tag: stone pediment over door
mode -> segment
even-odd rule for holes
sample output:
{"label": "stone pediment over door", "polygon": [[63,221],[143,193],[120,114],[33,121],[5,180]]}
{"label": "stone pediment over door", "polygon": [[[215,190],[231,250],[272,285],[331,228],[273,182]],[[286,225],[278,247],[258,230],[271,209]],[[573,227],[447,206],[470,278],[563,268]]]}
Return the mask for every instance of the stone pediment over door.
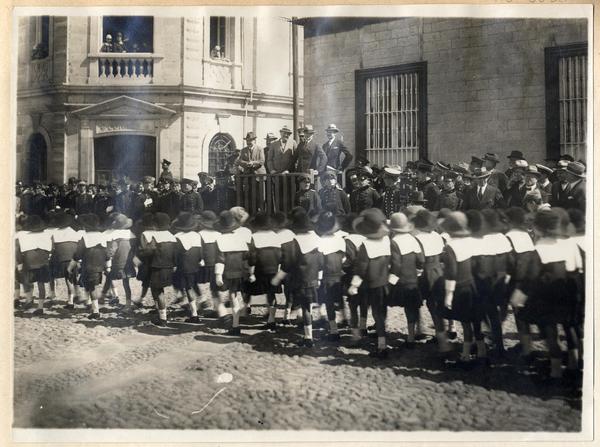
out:
{"label": "stone pediment over door", "polygon": [[115,98],[82,108],[71,112],[72,115],[80,119],[99,120],[115,119],[130,120],[166,120],[171,118],[176,115],[176,111],[145,101],[126,96],[120,96]]}

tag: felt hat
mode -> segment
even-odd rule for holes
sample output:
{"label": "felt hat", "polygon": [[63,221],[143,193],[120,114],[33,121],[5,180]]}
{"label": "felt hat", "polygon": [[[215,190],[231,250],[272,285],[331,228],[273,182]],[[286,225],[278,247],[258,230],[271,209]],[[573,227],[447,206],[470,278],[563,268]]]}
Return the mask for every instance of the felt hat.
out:
{"label": "felt hat", "polygon": [[223,170],[216,172],[215,177],[219,179],[230,177],[230,174],[227,172]]}
{"label": "felt hat", "polygon": [[277,140],[277,138],[274,133],[268,132],[265,138],[265,140],[269,141],[273,140]]}
{"label": "felt hat", "polygon": [[421,204],[411,204],[407,206],[406,206],[403,211],[406,216],[412,221],[412,220],[416,215],[419,211],[427,209]]}
{"label": "felt hat", "polygon": [[72,214],[64,212],[63,210],[58,210],[60,211],[55,212],[53,216],[53,221],[54,225],[58,228],[65,228],[73,225],[74,221],[74,218]]}
{"label": "felt hat", "polygon": [[476,156],[471,156],[471,165],[478,167],[481,167],[483,164],[483,159],[480,158]]}
{"label": "felt hat", "polygon": [[217,221],[214,226],[215,229],[224,233],[231,232],[240,227],[241,224],[230,210],[226,210],[221,212]]}
{"label": "felt hat", "polygon": [[585,176],[586,166],[579,162],[569,162],[566,168],[566,172],[570,174],[579,178],[584,178]]}
{"label": "felt hat", "polygon": [[163,165],[167,165],[167,166],[171,165],[171,162],[169,160],[165,159],[163,159],[161,163]]}
{"label": "felt hat", "polygon": [[171,220],[168,214],[160,212],[156,212],[154,216],[154,220],[156,227],[157,231],[162,231],[169,230],[171,226]]}
{"label": "felt hat", "polygon": [[197,218],[197,223],[203,228],[209,229],[213,229],[215,224],[218,219],[217,215],[212,211],[208,210],[204,210]]}
{"label": "felt hat", "polygon": [[507,229],[507,220],[506,216],[501,216],[498,210],[490,209],[485,209],[481,211],[485,224],[490,232],[495,233],[504,233]]}
{"label": "felt hat", "polygon": [[256,134],[252,131],[251,131],[247,133],[245,139],[246,141],[251,140],[256,140],[257,138]]}
{"label": "felt hat", "polygon": [[42,231],[46,229],[46,225],[41,217],[37,215],[29,215],[26,219],[24,225],[24,229],[27,231],[38,232]]}
{"label": "felt hat", "polygon": [[409,197],[409,203],[414,204],[425,204],[427,201],[424,197],[423,191],[412,191]]}
{"label": "felt hat", "polygon": [[421,231],[428,232],[434,231],[437,226],[437,220],[435,215],[428,210],[424,209],[417,212],[412,221],[415,228]]}
{"label": "felt hat", "polygon": [[231,212],[235,219],[242,225],[248,220],[249,216],[248,212],[242,207],[240,206],[235,206],[230,209]]}
{"label": "felt hat", "polygon": [[512,207],[505,210],[504,213],[508,220],[509,227],[525,230],[527,230],[527,225],[526,212],[524,208],[520,207]]}
{"label": "felt hat", "polygon": [[512,150],[510,154],[506,158],[520,160],[524,159],[523,154],[521,151],[516,150]]}
{"label": "felt hat", "polygon": [[435,165],[436,168],[442,171],[447,171],[451,170],[451,166],[449,163],[445,163],[440,161],[437,161]]}
{"label": "felt hat", "polygon": [[535,165],[540,173],[540,174],[544,174],[549,175],[553,173],[553,170],[550,168],[544,165],[540,164],[537,164]]}
{"label": "felt hat", "polygon": [[475,236],[483,236],[487,231],[487,227],[482,213],[478,210],[474,209],[470,209],[465,212],[468,222],[468,227],[471,233]]}
{"label": "felt hat", "polygon": [[156,225],[155,223],[153,214],[149,212],[147,212],[142,215],[141,221],[137,222],[136,221],[136,226],[140,226],[140,231],[154,230],[156,229]]}
{"label": "felt hat", "polygon": [[172,225],[172,229],[175,231],[188,232],[197,230],[198,226],[198,221],[195,215],[191,213],[187,212],[181,212],[173,222]]}
{"label": "felt hat", "polygon": [[418,160],[416,167],[418,171],[425,172],[432,172],[433,170],[434,165],[428,160],[420,160],[419,162]]}
{"label": "felt hat", "polygon": [[559,156],[559,161],[561,160],[565,160],[569,162],[573,162],[575,161],[574,157],[569,154],[563,154]]}
{"label": "felt hat", "polygon": [[581,234],[585,232],[585,213],[579,209],[573,208],[568,210],[569,217],[571,222],[575,228],[576,232],[577,233]]}
{"label": "felt hat", "polygon": [[407,233],[411,232],[414,228],[413,224],[404,213],[398,212],[391,215],[390,218],[389,228],[391,232],[398,233]]}
{"label": "felt hat", "polygon": [[391,177],[399,177],[402,173],[402,168],[399,166],[395,165],[393,166],[384,166],[383,171],[384,175]]}
{"label": "felt hat", "polygon": [[357,214],[352,212],[345,215],[340,216],[340,229],[348,233],[352,233],[355,231],[353,227],[353,222],[355,218],[356,220]]}
{"label": "felt hat", "polygon": [[116,213],[111,216],[110,228],[115,229],[130,229],[133,224],[132,219],[123,214],[119,213]]}
{"label": "felt hat", "polygon": [[303,129],[305,134],[314,134],[315,132],[313,125],[309,124],[306,124]]}
{"label": "felt hat", "polygon": [[290,229],[296,233],[306,233],[314,229],[314,225],[304,208],[295,209],[291,212],[290,217]]}
{"label": "felt hat", "polygon": [[322,211],[318,216],[316,224],[316,230],[319,235],[326,235],[335,233],[339,229],[339,225],[336,218],[336,215],[330,211]]}
{"label": "felt hat", "polygon": [[500,161],[499,157],[497,154],[488,152],[483,156],[483,160],[491,161],[495,163],[499,163]]}
{"label": "felt hat", "polygon": [[362,211],[359,215],[353,222],[353,227],[356,232],[370,239],[378,239],[388,235],[389,231],[386,224],[386,218],[382,211],[376,208],[371,208]]}
{"label": "felt hat", "polygon": [[253,231],[263,231],[272,230],[273,227],[270,216],[265,212],[258,212],[253,218],[251,222],[251,227]]}
{"label": "felt hat", "polygon": [[543,234],[549,236],[559,236],[561,233],[561,221],[559,213],[554,209],[548,210],[542,210],[537,212],[534,217],[533,224],[535,228]]}
{"label": "felt hat", "polygon": [[79,224],[83,230],[92,232],[93,231],[103,231],[100,227],[100,222],[98,216],[95,214],[90,213],[88,214],[84,214],[77,216],[77,220]]}
{"label": "felt hat", "polygon": [[470,178],[475,179],[481,179],[488,178],[491,174],[490,170],[489,172],[485,167],[478,167],[474,169],[473,170],[469,176]]}
{"label": "felt hat", "polygon": [[335,133],[339,132],[339,130],[336,125],[332,123],[333,124],[329,124],[327,128],[324,130],[327,132],[331,132]]}
{"label": "felt hat", "polygon": [[291,134],[292,132],[288,126],[286,125],[284,125],[280,130],[281,133],[284,133]]}
{"label": "felt hat", "polygon": [[274,213],[271,217],[271,221],[273,225],[274,229],[278,230],[286,227],[288,223],[288,220],[286,214],[280,211]]}
{"label": "felt hat", "polygon": [[456,237],[469,236],[471,233],[468,227],[468,221],[466,216],[463,212],[459,211],[453,211],[447,215],[441,224],[442,230],[448,233],[452,237]]}

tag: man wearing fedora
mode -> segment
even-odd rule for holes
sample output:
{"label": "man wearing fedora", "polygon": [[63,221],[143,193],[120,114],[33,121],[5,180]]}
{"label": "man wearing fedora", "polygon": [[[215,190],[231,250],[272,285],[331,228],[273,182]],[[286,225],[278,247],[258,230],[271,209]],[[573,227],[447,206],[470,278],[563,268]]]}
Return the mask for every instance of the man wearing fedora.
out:
{"label": "man wearing fedora", "polygon": [[537,168],[533,165],[524,165],[525,162],[522,160],[517,162],[512,172],[511,185],[505,194],[505,198],[508,206],[522,207],[525,196],[538,190],[537,183],[539,175]]}
{"label": "man wearing fedora", "polygon": [[300,138],[300,143],[298,144],[297,151],[296,162],[294,171],[301,173],[315,173],[319,175],[326,170],[327,164],[327,156],[321,147],[315,142],[314,137],[315,132],[313,127],[311,124],[307,124],[302,128],[303,136],[299,132]]}
{"label": "man wearing fedora", "polygon": [[439,205],[438,205],[440,193],[438,186],[433,182],[432,175],[434,164],[427,160],[423,160],[417,163],[417,174],[418,188],[423,194],[424,199],[427,204],[426,208],[432,211],[439,210]]}
{"label": "man wearing fedora", "polygon": [[486,168],[491,174],[488,183],[491,185],[495,186],[504,194],[508,187],[508,179],[506,175],[495,168],[500,161],[498,154],[487,152],[483,157],[483,164]]}
{"label": "man wearing fedora", "polygon": [[339,130],[335,124],[330,124],[325,130],[328,141],[322,145],[322,148],[327,157],[327,166],[339,171],[345,170],[350,164],[352,162],[353,156],[345,146],[339,137]]}
{"label": "man wearing fedora", "polygon": [[474,209],[479,210],[489,208],[500,208],[504,207],[504,199],[502,193],[495,186],[487,184],[490,174],[484,166],[480,168],[476,168],[470,176],[474,183],[465,193],[463,198],[462,209],[467,210]]}
{"label": "man wearing fedora", "polygon": [[267,168],[271,174],[288,173],[293,170],[295,161],[297,146],[295,141],[291,137],[292,132],[288,126],[284,125],[280,130],[280,138],[270,144],[268,152],[268,157],[266,161]]}
{"label": "man wearing fedora", "polygon": [[[265,164],[268,157],[269,148],[271,144],[272,143],[277,140],[277,138],[274,133],[270,132],[268,132],[265,138],[264,154]],[[268,167],[269,166],[265,166],[266,171],[269,172]]]}
{"label": "man wearing fedora", "polygon": [[570,208],[578,209],[584,213],[585,213],[586,201],[586,195],[585,166],[582,162],[570,162],[565,170],[563,174],[569,183],[568,192],[565,204],[565,209],[572,209]]}
{"label": "man wearing fedora", "polygon": [[517,150],[512,150],[510,154],[507,156],[509,163],[509,167],[505,172],[505,174],[510,184],[510,180],[512,176],[512,172],[518,163],[518,161],[525,161],[525,159],[522,152]]}
{"label": "man wearing fedora", "polygon": [[169,180],[173,181],[173,176],[170,170],[171,161],[167,160],[168,159],[163,159],[161,163],[162,172],[161,173],[159,177],[159,181],[160,179]]}
{"label": "man wearing fedora", "polygon": [[549,178],[553,175],[553,170],[545,165],[540,164],[536,164],[536,166],[540,175],[538,181],[538,186],[542,195],[543,203],[549,203],[552,191],[552,183]]}
{"label": "man wearing fedora", "polygon": [[236,162],[240,173],[247,174],[266,174],[264,151],[256,145],[257,135],[252,131],[247,133],[246,138],[245,136],[246,146],[241,151],[239,157]]}

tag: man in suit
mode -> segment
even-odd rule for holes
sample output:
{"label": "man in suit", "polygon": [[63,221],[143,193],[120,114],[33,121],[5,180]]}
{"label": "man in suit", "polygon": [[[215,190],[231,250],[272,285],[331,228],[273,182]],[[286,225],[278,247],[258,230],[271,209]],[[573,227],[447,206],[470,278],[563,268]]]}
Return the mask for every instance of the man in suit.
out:
{"label": "man in suit", "polygon": [[525,160],[525,159],[522,152],[520,151],[514,150],[507,156],[509,163],[509,167],[505,172],[506,177],[509,179],[509,185],[508,185],[510,188],[510,180],[512,175],[512,171],[516,166],[516,164],[520,161]]}
{"label": "man in suit", "polygon": [[439,210],[439,203],[440,189],[432,179],[434,164],[426,160],[417,162],[417,174],[418,190],[423,192],[424,198],[427,204],[426,208],[431,211],[435,211]]}
{"label": "man in suit", "polygon": [[538,186],[540,190],[543,203],[549,203],[552,191],[552,182],[548,179],[553,173],[552,169],[544,165],[540,164],[535,164],[540,174],[538,181]]}
{"label": "man in suit", "polygon": [[288,126],[284,125],[280,130],[280,138],[272,143],[271,144],[268,151],[267,166],[268,171],[273,174],[288,173],[293,170],[295,161],[297,147],[296,142],[289,137],[292,133]]}
{"label": "man in suit", "polygon": [[500,162],[498,155],[494,153],[486,153],[483,157],[483,164],[486,168],[491,174],[488,183],[498,188],[503,195],[508,188],[508,179],[506,175],[502,172],[496,169],[496,165]]}
{"label": "man in suit", "polygon": [[584,213],[586,209],[586,191],[585,170],[586,168],[584,164],[580,162],[570,162],[565,170],[563,174],[566,179],[569,183],[568,192],[565,204],[565,209],[572,209],[570,208],[578,209]]}
{"label": "man in suit", "polygon": [[463,210],[475,209],[480,210],[490,208],[504,208],[504,199],[499,189],[492,185],[488,184],[490,173],[484,166],[480,168],[476,168],[469,176],[473,180],[473,184],[464,194],[462,206]]}
{"label": "man in suit", "polygon": [[512,185],[507,192],[506,195],[507,206],[524,207],[526,197],[531,196],[539,197],[540,201],[542,200],[542,194],[538,186],[538,182],[540,175],[539,171],[535,165],[529,165],[525,167],[520,167],[517,165],[513,170],[513,180]]}
{"label": "man in suit", "polygon": [[[264,156],[265,162],[266,165],[266,160],[268,160],[268,154],[269,148],[271,144],[272,143],[277,140],[277,138],[274,133],[268,132],[265,138]],[[265,166],[267,172],[270,172],[268,168],[268,166]]]}
{"label": "man in suit", "polygon": [[332,168],[338,171],[343,171],[349,166],[353,158],[352,154],[346,148],[339,137],[339,130],[335,124],[330,124],[325,131],[326,131],[328,141],[322,145],[322,148],[327,157],[327,165]]}
{"label": "man in suit", "polygon": [[239,173],[248,174],[266,174],[264,153],[263,149],[256,145],[256,134],[253,132],[248,132],[245,138],[246,142],[246,146],[242,149],[238,158],[235,163],[237,164]]}
{"label": "man in suit", "polygon": [[311,173],[311,171],[319,175],[325,171],[327,166],[327,156],[321,147],[318,146],[314,140],[315,131],[312,125],[306,124],[299,132],[300,143],[298,144],[297,151],[296,162],[294,171],[301,173]]}

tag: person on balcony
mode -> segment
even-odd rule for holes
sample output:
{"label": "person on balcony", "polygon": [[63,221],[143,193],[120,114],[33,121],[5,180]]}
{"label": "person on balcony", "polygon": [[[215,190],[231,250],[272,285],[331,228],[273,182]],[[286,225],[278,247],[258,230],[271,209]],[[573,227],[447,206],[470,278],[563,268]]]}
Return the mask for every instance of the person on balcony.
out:
{"label": "person on balcony", "polygon": [[236,163],[238,168],[238,172],[244,174],[266,174],[264,153],[263,149],[256,145],[257,136],[253,131],[247,133],[245,138],[246,142],[246,146],[241,151]]}
{"label": "person on balcony", "polygon": [[121,32],[117,32],[115,41],[113,45],[113,52],[119,53],[123,53],[127,52],[126,43],[126,39],[124,39],[123,35]]}
{"label": "person on balcony", "polygon": [[113,52],[113,39],[111,34],[106,34],[104,43],[103,44],[100,51],[103,52]]}
{"label": "person on balcony", "polygon": [[[265,162],[268,158],[269,147],[275,140],[276,142],[277,138],[274,133],[270,132],[266,134],[264,152]],[[266,166],[267,172],[271,172],[268,170],[268,166]]]}
{"label": "person on balcony", "polygon": [[311,173],[319,175],[325,171],[327,166],[327,156],[323,150],[313,139],[315,132],[312,125],[308,124],[302,128],[302,133],[299,132],[299,137],[300,141],[297,148],[296,162],[294,172],[305,173]]}
{"label": "person on balcony", "polygon": [[275,174],[288,173],[294,169],[295,158],[297,149],[297,143],[289,136],[293,133],[286,124],[280,130],[280,138],[272,143],[269,147],[267,162],[267,168],[271,174]]}
{"label": "person on balcony", "polygon": [[327,165],[332,168],[341,171],[345,170],[353,160],[353,156],[344,145],[339,136],[339,130],[335,124],[331,124],[325,129],[328,141],[321,146],[327,157]]}

